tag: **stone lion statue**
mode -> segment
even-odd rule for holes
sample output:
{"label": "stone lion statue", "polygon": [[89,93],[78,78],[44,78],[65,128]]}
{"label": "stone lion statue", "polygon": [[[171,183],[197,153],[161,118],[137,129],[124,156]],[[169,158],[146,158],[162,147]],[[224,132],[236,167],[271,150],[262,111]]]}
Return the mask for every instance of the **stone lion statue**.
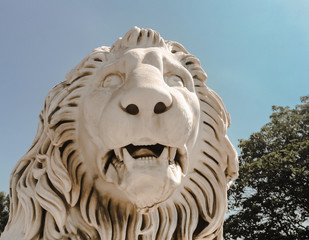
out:
{"label": "stone lion statue", "polygon": [[67,75],[67,79],[54,87],[46,98],[44,108],[40,114],[38,131],[31,148],[19,161],[13,171],[10,181],[10,218],[0,240],[17,239],[21,240],[82,239],[124,240],[131,239],[162,240],[175,239],[221,239],[223,222],[227,207],[227,190],[231,181],[238,176],[238,162],[236,152],[226,135],[229,124],[229,116],[217,94],[205,85],[206,75],[201,67],[198,59],[187,52],[183,46],[176,42],[166,41],[156,32],[150,29],[141,29],[134,27],[124,37],[117,40],[112,47],[99,47],[92,52]]}

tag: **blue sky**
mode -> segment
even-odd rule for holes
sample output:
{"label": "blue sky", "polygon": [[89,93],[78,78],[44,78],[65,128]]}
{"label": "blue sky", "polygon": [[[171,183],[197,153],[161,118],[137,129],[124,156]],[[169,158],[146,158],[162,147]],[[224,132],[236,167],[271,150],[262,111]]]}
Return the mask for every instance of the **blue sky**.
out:
{"label": "blue sky", "polygon": [[299,97],[309,94],[309,0],[258,0],[232,0],[220,1],[216,0],[170,1],[144,1],[140,0],[124,1],[80,1],[76,0],[36,1],[32,0],[22,1],[10,1],[0,1],[0,126],[0,191],[8,192],[10,174],[15,164],[29,148],[36,133],[39,113],[42,109],[45,96],[52,87],[66,78],[63,77],[93,49],[101,45],[109,46],[134,26],[156,29],[164,39],[178,41],[192,54],[199,58],[204,69],[208,75],[207,85],[218,93],[223,100],[232,119],[232,124],[227,133],[235,147],[240,139],[247,139],[250,134],[259,130],[269,119],[272,105],[294,106],[299,103]]}

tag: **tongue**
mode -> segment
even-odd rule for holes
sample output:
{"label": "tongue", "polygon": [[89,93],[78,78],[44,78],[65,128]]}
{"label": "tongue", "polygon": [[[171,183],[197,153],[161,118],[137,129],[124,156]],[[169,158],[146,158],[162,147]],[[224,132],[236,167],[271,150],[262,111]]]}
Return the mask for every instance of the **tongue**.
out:
{"label": "tongue", "polygon": [[141,148],[137,150],[132,154],[132,156],[133,158],[146,157],[146,156],[157,157],[152,151],[146,148]]}

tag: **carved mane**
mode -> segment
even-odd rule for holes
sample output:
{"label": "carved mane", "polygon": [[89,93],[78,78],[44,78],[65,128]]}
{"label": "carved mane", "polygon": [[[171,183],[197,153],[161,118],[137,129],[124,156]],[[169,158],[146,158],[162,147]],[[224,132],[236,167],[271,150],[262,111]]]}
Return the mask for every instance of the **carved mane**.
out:
{"label": "carved mane", "polygon": [[[30,149],[19,161],[13,171],[10,182],[10,217],[2,239],[7,239],[17,226],[21,226],[24,239],[155,239],[220,239],[222,232],[222,226],[226,209],[226,192],[230,183],[237,175],[238,170],[237,155],[226,134],[229,123],[229,117],[219,96],[205,85],[207,76],[201,67],[198,59],[187,52],[179,43],[163,40],[158,33],[152,30],[140,29],[135,27],[111,47],[101,47],[96,49],[91,53],[67,75],[67,80],[57,85],[51,90],[46,98],[44,108],[40,114],[38,131]],[[201,113],[198,139],[193,156],[189,156],[192,164],[191,169],[176,192],[170,198],[148,213],[137,212],[136,206],[115,201],[108,196],[100,198],[96,188],[91,182],[87,172],[87,168],[80,158],[80,150],[76,137],[76,130],[78,122],[78,111],[84,88],[98,67],[104,65],[110,58],[121,54],[128,49],[139,47],[161,47],[181,56],[181,64],[188,69],[194,80],[195,90],[200,102]]]}

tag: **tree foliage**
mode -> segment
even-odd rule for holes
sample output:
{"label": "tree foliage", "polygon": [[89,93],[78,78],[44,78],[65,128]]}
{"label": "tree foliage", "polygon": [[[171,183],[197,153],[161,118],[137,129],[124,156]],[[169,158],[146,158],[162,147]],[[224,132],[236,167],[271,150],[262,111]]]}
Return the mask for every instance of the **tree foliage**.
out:
{"label": "tree foliage", "polygon": [[239,145],[241,152],[239,159],[240,161],[240,174],[229,192],[229,203],[230,215],[227,219],[224,226],[225,235],[225,239],[271,239],[273,240],[278,239],[282,240],[289,239],[309,239],[309,207],[308,200],[309,192],[308,188],[309,164],[309,96],[301,97],[301,104],[292,109],[288,107],[273,106],[273,112],[270,118],[270,122],[263,126],[260,131],[252,134],[248,140],[241,140]]}
{"label": "tree foliage", "polygon": [[5,195],[5,193],[4,192],[0,192],[0,236],[3,231],[5,227],[8,220],[9,214],[9,203],[10,205],[9,199],[9,195]]}

